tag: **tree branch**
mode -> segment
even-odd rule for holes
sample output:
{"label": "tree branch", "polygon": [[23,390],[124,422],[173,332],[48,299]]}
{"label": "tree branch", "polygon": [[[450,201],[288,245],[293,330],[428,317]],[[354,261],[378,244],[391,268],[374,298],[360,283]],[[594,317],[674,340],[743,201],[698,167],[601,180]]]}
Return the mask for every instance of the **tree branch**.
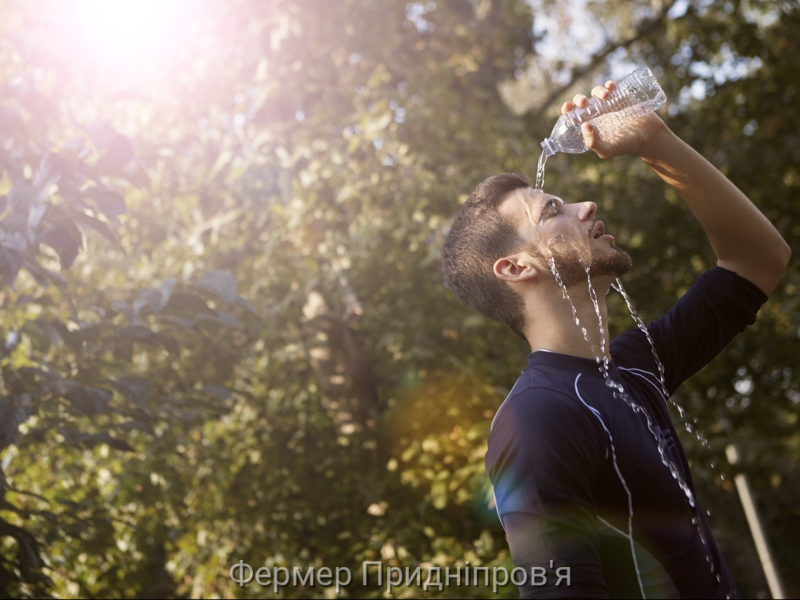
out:
{"label": "tree branch", "polygon": [[593,55],[592,59],[587,63],[572,69],[569,82],[555,89],[537,109],[530,111],[534,118],[540,118],[549,107],[554,102],[563,96],[569,88],[573,86],[577,80],[593,70],[596,66],[602,62],[613,52],[620,48],[625,48],[644,37],[658,27],[677,0],[670,0],[659,12],[656,16],[651,19],[643,20],[636,29],[633,35],[627,39],[615,41],[608,41],[603,48]]}

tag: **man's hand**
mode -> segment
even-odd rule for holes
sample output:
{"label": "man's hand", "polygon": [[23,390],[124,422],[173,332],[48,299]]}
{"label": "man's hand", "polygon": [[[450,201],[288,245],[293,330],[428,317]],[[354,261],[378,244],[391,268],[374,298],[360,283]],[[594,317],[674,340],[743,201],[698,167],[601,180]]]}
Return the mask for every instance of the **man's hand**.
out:
{"label": "man's hand", "polygon": [[[790,259],[791,249],[771,223],[736,186],[712,165],[671,131],[654,112],[623,127],[609,139],[602,139],[589,124],[582,124],[582,132],[587,146],[602,159],[627,154],[636,154],[663,180],[679,194],[703,228],[717,256],[717,265],[734,272],[752,282],[768,295],[775,288],[783,274]],[[604,102],[616,86],[612,80],[591,90],[593,96]],[[562,114],[576,106],[585,107],[588,103],[586,96],[579,94],[561,107]]]}
{"label": "man's hand", "polygon": [[[654,112],[624,126],[613,134],[601,138],[594,127],[589,123],[583,123],[581,130],[587,147],[595,152],[602,159],[628,154],[633,154],[641,156],[646,154],[649,146],[654,143],[658,133],[667,129],[663,121]],[[596,86],[592,91],[592,96],[602,101],[606,100],[617,85],[609,79],[604,86]],[[566,113],[576,107],[584,108],[590,102],[584,94],[579,94],[574,97],[572,102],[566,101],[561,108],[561,114]]]}

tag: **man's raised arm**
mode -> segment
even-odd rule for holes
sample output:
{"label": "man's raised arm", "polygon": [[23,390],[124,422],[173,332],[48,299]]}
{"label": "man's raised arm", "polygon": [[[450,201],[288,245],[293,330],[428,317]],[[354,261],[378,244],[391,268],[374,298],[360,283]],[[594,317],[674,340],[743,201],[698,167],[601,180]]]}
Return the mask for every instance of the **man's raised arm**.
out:
{"label": "man's raised arm", "polygon": [[[767,294],[771,293],[784,273],[791,256],[791,249],[777,230],[744,193],[703,157],[671,131],[656,114],[652,114],[631,125],[625,134],[610,142],[601,140],[590,126],[584,124],[583,131],[587,146],[603,158],[625,154],[636,154],[679,194],[697,219],[709,239],[718,260],[717,264],[749,280]],[[596,86],[592,92],[593,96],[604,99],[614,87],[613,82],[607,82],[605,86]],[[585,104],[584,97],[577,97],[575,104],[581,106]],[[568,102],[561,110],[572,108]]]}

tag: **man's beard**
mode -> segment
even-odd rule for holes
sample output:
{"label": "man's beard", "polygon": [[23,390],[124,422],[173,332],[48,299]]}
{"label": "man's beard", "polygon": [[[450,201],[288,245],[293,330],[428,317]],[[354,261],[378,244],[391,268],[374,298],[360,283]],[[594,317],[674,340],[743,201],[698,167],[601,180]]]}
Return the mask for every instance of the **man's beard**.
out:
{"label": "man's beard", "polygon": [[[553,252],[553,262],[548,261],[548,265],[551,269],[554,261],[557,272],[566,288],[570,288],[576,285],[587,283],[586,258],[582,258],[580,253],[573,247]],[[595,254],[591,256],[590,272],[591,276],[608,276],[615,278],[627,273],[632,267],[632,260],[630,255],[622,249],[612,245],[612,251]]]}

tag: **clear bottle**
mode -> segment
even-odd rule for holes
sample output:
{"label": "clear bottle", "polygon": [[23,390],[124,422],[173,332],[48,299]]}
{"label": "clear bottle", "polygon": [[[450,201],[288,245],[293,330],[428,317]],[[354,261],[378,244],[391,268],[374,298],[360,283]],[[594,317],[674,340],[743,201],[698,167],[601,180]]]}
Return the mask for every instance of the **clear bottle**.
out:
{"label": "clear bottle", "polygon": [[558,152],[577,154],[588,151],[581,132],[581,123],[590,122],[602,138],[606,138],[614,131],[625,124],[655,111],[666,102],[666,96],[649,67],[641,67],[617,83],[617,87],[605,101],[594,97],[590,98],[588,106],[581,108],[576,107],[559,118],[550,136],[541,143],[545,155],[550,156]]}

